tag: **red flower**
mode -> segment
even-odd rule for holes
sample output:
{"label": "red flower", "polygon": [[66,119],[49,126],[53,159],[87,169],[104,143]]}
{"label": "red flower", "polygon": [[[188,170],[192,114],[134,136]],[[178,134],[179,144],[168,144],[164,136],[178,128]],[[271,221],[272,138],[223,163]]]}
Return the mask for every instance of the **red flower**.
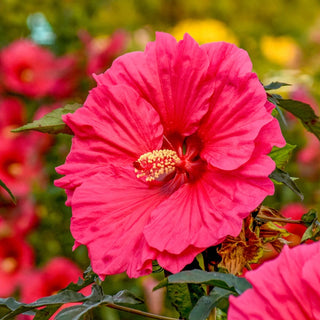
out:
{"label": "red flower", "polygon": [[[294,220],[300,220],[303,214],[307,213],[308,209],[304,207],[301,203],[290,203],[282,208],[281,211],[284,217],[293,219]],[[285,229],[289,231],[287,232],[293,233],[286,239],[293,245],[298,245],[300,242],[303,235],[306,230],[305,226],[301,224],[294,224],[288,223],[285,227]]]}
{"label": "red flower", "polygon": [[319,291],[320,275],[319,263],[320,257],[320,243],[318,242],[308,245],[301,245],[291,249],[286,246],[276,260],[265,262],[259,269],[246,273],[246,277],[254,288],[249,289],[237,298],[230,296],[230,307],[228,313],[228,320],[245,320],[249,319],[262,320],[311,320],[320,319],[320,295]]}
{"label": "red flower", "polygon": [[111,65],[112,61],[120,54],[123,52],[126,46],[127,38],[127,34],[123,31],[119,30],[112,34],[110,37],[92,38],[88,32],[83,29],[79,34],[80,38],[84,44],[86,49],[87,60],[87,64],[86,71],[88,75],[95,73],[101,72]]}
{"label": "red flower", "polygon": [[29,303],[43,297],[48,296],[55,294],[60,290],[64,288],[72,282],[77,282],[79,278],[82,274],[81,270],[71,261],[66,258],[58,257],[53,259],[41,270],[33,270],[28,273],[26,273],[24,277],[21,281],[21,300],[24,302]]}
{"label": "red flower", "polygon": [[230,44],[219,42],[200,46],[188,35],[179,43],[170,35],[158,32],[156,41],[148,44],[145,52],[134,52],[118,58],[107,72],[96,77],[98,85],[89,95],[84,105],[73,114],[65,115],[64,120],[75,134],[71,151],[65,164],[56,170],[66,176],[55,182],[57,186],[65,188],[68,196],[67,204],[73,207],[71,230],[77,245],[84,244],[88,247],[93,269],[100,277],[125,271],[133,278],[151,272],[153,259],[157,259],[160,265],[171,272],[177,272],[193,260],[195,256],[206,248],[220,243],[228,235],[237,236],[241,230],[242,219],[258,206],[265,197],[274,192],[274,186],[268,176],[275,167],[274,162],[267,156],[273,145],[283,146],[284,142],[277,120],[271,116],[272,105],[267,102],[265,92],[256,75],[251,72],[251,62],[246,52]]}
{"label": "red flower", "polygon": [[[63,289],[72,282],[76,283],[82,275],[81,270],[73,262],[66,258],[60,257],[55,257],[41,270],[32,270],[24,275],[20,283],[21,287],[21,298],[22,302],[29,303],[33,302],[41,298],[56,294],[59,290]],[[64,308],[70,307],[78,303],[69,303],[64,305],[49,319],[54,319],[56,314]],[[91,290],[89,286],[79,291],[85,295],[89,295]],[[21,315],[17,318],[20,320],[28,320],[32,317],[25,315]]]}
{"label": "red flower", "polygon": [[16,197],[24,196],[29,193],[34,184],[43,184],[45,179],[42,172],[43,168],[42,162],[38,154],[34,152],[34,145],[33,134],[25,136],[19,134],[14,140],[11,135],[8,137],[1,135],[0,154],[1,154],[0,161],[0,178],[10,189]]}
{"label": "red flower", "polygon": [[24,107],[20,100],[16,98],[8,97],[4,98],[0,98],[0,132],[5,130],[4,134],[7,134],[12,128],[12,126],[16,127],[17,126],[22,126],[26,120],[26,116]]}
{"label": "red flower", "polygon": [[17,205],[14,205],[11,200],[5,199],[1,199],[0,206],[0,216],[2,220],[2,224],[0,228],[0,235],[13,235],[18,234],[22,236],[26,235],[31,229],[35,227],[38,221],[38,217],[36,211],[36,207],[29,198],[25,197],[26,198],[17,198]]}
{"label": "red flower", "polygon": [[12,295],[17,288],[23,274],[25,272],[33,266],[34,259],[32,249],[23,239],[17,235],[13,237],[4,237],[0,238],[0,297],[6,297]]}
{"label": "red flower", "polygon": [[57,99],[64,99],[72,96],[77,86],[78,86],[81,73],[80,69],[78,65],[78,60],[76,56],[72,54],[70,54],[57,58],[55,64],[56,62],[55,69],[56,81],[54,85],[50,91],[50,95]]}
{"label": "red flower", "polygon": [[55,58],[50,51],[43,48],[28,40],[22,39],[14,42],[7,47],[3,49],[0,55],[0,71],[3,83],[9,90],[35,98],[43,97],[48,93],[55,83],[56,79],[55,72]]}

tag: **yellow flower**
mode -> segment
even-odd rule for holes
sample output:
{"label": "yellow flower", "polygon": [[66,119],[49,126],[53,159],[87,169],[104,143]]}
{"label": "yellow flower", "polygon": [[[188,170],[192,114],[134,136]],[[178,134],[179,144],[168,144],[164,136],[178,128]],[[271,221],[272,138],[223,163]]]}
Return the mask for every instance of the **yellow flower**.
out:
{"label": "yellow flower", "polygon": [[296,42],[291,37],[285,36],[276,37],[268,36],[264,36],[261,40],[261,50],[264,56],[270,61],[274,63],[278,64],[282,66],[292,66],[297,60],[300,51],[298,46]]}
{"label": "yellow flower", "polygon": [[232,43],[238,45],[237,39],[233,33],[223,22],[217,20],[211,19],[199,20],[189,19],[180,21],[172,30],[171,33],[177,40],[181,40],[185,33],[189,33],[197,42],[201,44],[209,42],[222,41]]}

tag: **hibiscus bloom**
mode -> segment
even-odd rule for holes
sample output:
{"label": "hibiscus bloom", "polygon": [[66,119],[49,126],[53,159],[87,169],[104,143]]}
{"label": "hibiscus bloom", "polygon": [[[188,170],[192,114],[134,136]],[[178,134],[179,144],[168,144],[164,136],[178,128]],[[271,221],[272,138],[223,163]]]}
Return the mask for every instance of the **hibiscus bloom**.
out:
{"label": "hibiscus bloom", "polygon": [[320,243],[318,242],[309,245],[301,245],[291,249],[285,247],[279,256],[275,260],[264,263],[259,269],[246,273],[246,277],[254,287],[248,290],[239,297],[230,297],[230,307],[228,313],[228,320],[245,320],[249,319],[262,320],[305,320],[320,319],[320,295],[319,291],[320,271],[319,267],[320,253]]}
{"label": "hibiscus bloom", "polygon": [[56,80],[55,71],[55,57],[49,50],[45,49],[26,39],[22,39],[14,42],[0,52],[0,71],[3,82],[8,89],[18,93],[26,95],[30,97],[37,98],[45,96],[55,84]]}
{"label": "hibiscus bloom", "polygon": [[206,248],[220,243],[227,235],[236,236],[240,233],[243,218],[259,205],[266,196],[274,193],[274,186],[268,176],[275,168],[274,162],[267,156],[273,145],[283,146],[284,142],[277,120],[271,116],[272,105],[268,102],[263,87],[254,73],[247,53],[234,45],[222,42],[212,43],[199,46],[187,33],[182,41],[178,42],[170,35],[158,32],[156,41],[148,44],[145,51],[129,53],[117,59],[105,73],[95,77],[98,84],[90,93],[83,107],[63,118],[65,122],[74,132],[72,148],[65,164],[57,168],[57,172],[66,176],[56,181],[56,185],[66,189],[68,198],[66,204],[72,207],[71,231],[76,241],[76,245],[83,244],[87,246],[94,271],[102,278],[106,275],[126,271],[130,277],[137,277],[151,272],[153,258],[163,267],[172,272],[178,272]]}
{"label": "hibiscus bloom", "polygon": [[34,262],[34,257],[32,249],[18,234],[14,236],[2,237],[0,239],[0,284],[1,282],[0,291],[0,297],[7,297],[13,294],[20,282],[22,275],[33,266]]}
{"label": "hibiscus bloom", "polygon": [[104,71],[108,67],[110,66],[112,62],[119,54],[123,53],[124,49],[126,48],[128,35],[124,31],[120,30],[115,31],[110,37],[102,37],[92,38],[90,34],[84,30],[79,31],[79,36],[85,47],[85,51],[87,62],[86,71],[88,75],[90,75],[95,72],[95,73]]}

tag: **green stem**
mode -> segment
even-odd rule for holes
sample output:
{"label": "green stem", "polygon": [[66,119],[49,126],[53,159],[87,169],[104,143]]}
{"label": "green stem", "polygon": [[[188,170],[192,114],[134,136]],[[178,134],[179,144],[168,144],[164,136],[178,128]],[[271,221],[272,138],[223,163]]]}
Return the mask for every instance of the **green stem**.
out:
{"label": "green stem", "polygon": [[268,216],[263,215],[259,214],[255,217],[264,220],[278,222],[289,223],[298,224],[302,224],[304,223],[300,220],[295,220],[284,218],[280,218]]}
{"label": "green stem", "polygon": [[175,318],[158,315],[150,313],[135,309],[111,303],[106,303],[105,306],[108,307],[122,311],[124,311],[142,316],[143,316],[155,319],[164,320],[180,320],[177,318]]}

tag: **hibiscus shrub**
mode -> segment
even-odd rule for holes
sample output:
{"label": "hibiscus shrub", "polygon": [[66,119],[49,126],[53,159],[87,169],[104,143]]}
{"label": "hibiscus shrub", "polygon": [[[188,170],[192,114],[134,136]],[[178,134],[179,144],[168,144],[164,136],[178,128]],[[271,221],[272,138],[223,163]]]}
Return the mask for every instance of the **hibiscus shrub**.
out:
{"label": "hibiscus shrub", "polygon": [[[64,164],[57,167],[57,172],[64,176],[54,181],[56,186],[65,189],[67,197],[66,205],[72,209],[71,232],[75,240],[74,249],[82,245],[87,248],[91,266],[77,283],[65,285],[79,276],[80,271],[68,261],[61,259],[53,260],[40,272],[31,271],[20,282],[32,281],[33,285],[22,290],[23,303],[10,298],[0,300],[0,313],[5,320],[20,314],[35,315],[35,319],[79,319],[101,305],[157,319],[177,319],[149,313],[128,306],[142,303],[141,299],[129,291],[123,290],[114,295],[104,294],[101,282],[108,276],[126,272],[129,277],[136,278],[160,271],[164,278],[153,290],[166,287],[168,298],[182,319],[199,320],[208,318],[233,319],[314,319],[320,318],[318,282],[320,277],[316,264],[320,250],[319,243],[305,244],[293,249],[287,247],[291,229],[285,226],[289,223],[305,226],[306,232],[300,235],[296,243],[319,240],[320,232],[319,215],[314,209],[291,217],[261,203],[275,193],[275,185],[283,185],[303,199],[303,194],[285,169],[294,147],[285,141],[278,121],[284,110],[299,118],[306,129],[320,139],[320,122],[316,114],[308,104],[282,97],[269,91],[284,87],[285,83],[276,82],[263,86],[253,71],[250,59],[246,51],[226,42],[214,42],[200,45],[187,33],[179,43],[169,34],[157,33],[155,41],[147,44],[145,51],[128,53],[116,59],[106,72],[94,76],[98,86],[91,90],[83,105],[73,104],[58,108],[40,118],[13,131],[17,133],[27,131],[32,140],[33,131],[53,134],[64,133],[72,136],[72,146]],[[9,61],[3,73],[9,77],[6,82],[9,90],[18,90],[31,97],[49,94],[55,88],[48,79],[38,91],[35,84],[42,81],[28,64],[22,66],[13,55],[6,53],[1,58]],[[10,259],[11,255],[20,256],[28,265],[27,250],[3,252],[11,283],[18,281],[14,272],[17,268]],[[32,177],[38,163],[33,162],[27,175],[21,173],[21,195],[29,185],[24,181]],[[27,150],[19,158],[13,150],[8,153],[16,162],[28,161],[22,157],[29,151],[26,145],[20,145]],[[258,270],[250,271],[260,262],[280,254],[277,258],[262,265]],[[39,49],[26,42],[30,49],[30,65],[34,66],[32,52]],[[37,65],[41,74],[49,75],[44,71],[51,63]],[[44,51],[40,53],[49,61],[54,58]],[[6,50],[15,52],[19,42]],[[285,264],[290,265],[289,272],[282,270]],[[46,292],[43,286],[42,277],[46,278]],[[90,42],[87,35],[83,34],[86,44]],[[59,273],[55,278],[52,274],[53,269]],[[13,196],[2,181],[2,186]],[[117,37],[124,39],[122,32]],[[85,291],[90,286],[91,294]]]}

